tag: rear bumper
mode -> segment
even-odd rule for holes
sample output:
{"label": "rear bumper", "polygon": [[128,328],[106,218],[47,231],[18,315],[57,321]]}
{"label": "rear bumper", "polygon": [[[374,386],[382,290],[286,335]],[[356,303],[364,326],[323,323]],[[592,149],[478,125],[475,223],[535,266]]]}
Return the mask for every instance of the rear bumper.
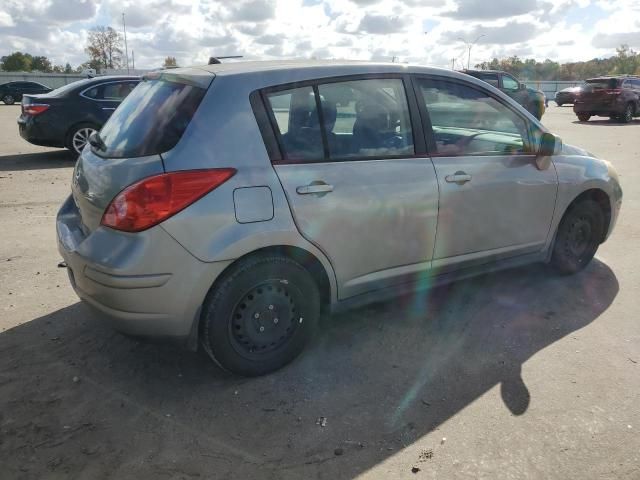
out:
{"label": "rear bumper", "polygon": [[17,122],[20,136],[25,140],[30,143],[41,146],[65,148],[64,133],[58,132],[56,131],[56,127],[44,127],[36,118],[28,116],[20,116]]}
{"label": "rear bumper", "polygon": [[60,210],[57,219],[58,250],[67,264],[70,281],[77,295],[84,301],[100,312],[102,317],[123,333],[140,337],[167,338],[180,342],[190,338],[202,304],[211,284],[230,262],[205,263],[198,260],[189,253],[159,226],[136,234],[127,234],[100,226],[86,236],[81,225],[80,214],[70,196]]}

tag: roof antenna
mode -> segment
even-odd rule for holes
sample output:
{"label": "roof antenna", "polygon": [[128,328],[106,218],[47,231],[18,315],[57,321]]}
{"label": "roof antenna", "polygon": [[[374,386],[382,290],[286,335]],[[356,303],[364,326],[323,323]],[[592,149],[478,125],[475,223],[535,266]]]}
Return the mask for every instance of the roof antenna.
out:
{"label": "roof antenna", "polygon": [[223,63],[219,60],[226,59],[230,59],[243,58],[243,56],[241,55],[237,55],[235,56],[227,56],[209,57],[208,65],[217,64],[219,64]]}

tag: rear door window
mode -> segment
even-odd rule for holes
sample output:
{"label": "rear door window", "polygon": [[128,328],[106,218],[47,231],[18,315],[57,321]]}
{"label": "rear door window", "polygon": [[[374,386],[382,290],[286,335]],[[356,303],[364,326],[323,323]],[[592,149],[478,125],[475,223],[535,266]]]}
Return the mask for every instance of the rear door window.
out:
{"label": "rear door window", "polygon": [[478,78],[488,83],[497,88],[499,88],[499,81],[498,74],[494,73],[482,73],[477,75],[477,79]]}
{"label": "rear door window", "polygon": [[275,92],[267,95],[268,103],[277,127],[282,153],[285,159],[293,162],[318,161],[324,158],[323,142],[319,125],[319,120],[313,88],[311,86]]}
{"label": "rear door window", "polygon": [[137,82],[118,82],[116,83],[111,83],[103,85],[102,94],[102,99],[112,101],[121,101],[129,95],[133,89],[137,84]]}
{"label": "rear door window", "polygon": [[341,159],[379,157],[406,157],[414,154],[413,134],[404,86],[401,79],[372,79],[324,84],[318,87],[321,103],[329,156],[332,160]]}
{"label": "rear door window", "polygon": [[396,157],[406,157],[414,154],[414,140],[405,90],[402,79],[372,79],[335,82],[268,93],[266,97],[276,129],[284,160],[298,162]]}
{"label": "rear door window", "polygon": [[103,144],[100,148],[91,147],[99,156],[116,158],[145,156],[162,153],[172,149],[180,139],[190,122],[206,92],[205,88],[189,84],[160,79],[144,80],[125,99],[103,127],[100,134]]}

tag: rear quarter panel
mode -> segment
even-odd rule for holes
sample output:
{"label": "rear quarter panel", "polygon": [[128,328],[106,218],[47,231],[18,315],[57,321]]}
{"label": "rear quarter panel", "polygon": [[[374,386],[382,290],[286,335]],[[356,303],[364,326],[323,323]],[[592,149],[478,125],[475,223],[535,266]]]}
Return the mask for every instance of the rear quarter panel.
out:
{"label": "rear quarter panel", "polygon": [[[194,256],[204,262],[234,260],[259,249],[274,246],[295,246],[310,252],[323,264],[331,285],[332,299],[336,298],[335,277],[330,263],[322,252],[300,234],[293,220],[287,199],[279,180],[271,164],[248,95],[254,90],[264,87],[264,82],[257,76],[224,77],[219,75],[213,82],[179,143],[170,151],[162,155],[166,171],[173,171],[208,168],[235,168],[238,172],[231,179],[180,213],[163,222],[162,227]],[[271,191],[273,206],[273,215],[271,219],[248,223],[240,223],[235,215],[234,192],[246,187],[264,187]]]}

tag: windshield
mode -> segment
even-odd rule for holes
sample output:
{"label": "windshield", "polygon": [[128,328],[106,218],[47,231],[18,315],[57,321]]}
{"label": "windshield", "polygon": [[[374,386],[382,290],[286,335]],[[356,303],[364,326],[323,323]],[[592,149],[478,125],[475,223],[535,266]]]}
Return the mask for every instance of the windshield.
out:
{"label": "windshield", "polygon": [[196,86],[164,80],[145,80],[141,82],[123,102],[104,126],[100,133],[102,144],[99,149],[94,147],[94,152],[102,156],[115,158],[144,156],[166,152],[175,146],[182,136],[207,90]]}

